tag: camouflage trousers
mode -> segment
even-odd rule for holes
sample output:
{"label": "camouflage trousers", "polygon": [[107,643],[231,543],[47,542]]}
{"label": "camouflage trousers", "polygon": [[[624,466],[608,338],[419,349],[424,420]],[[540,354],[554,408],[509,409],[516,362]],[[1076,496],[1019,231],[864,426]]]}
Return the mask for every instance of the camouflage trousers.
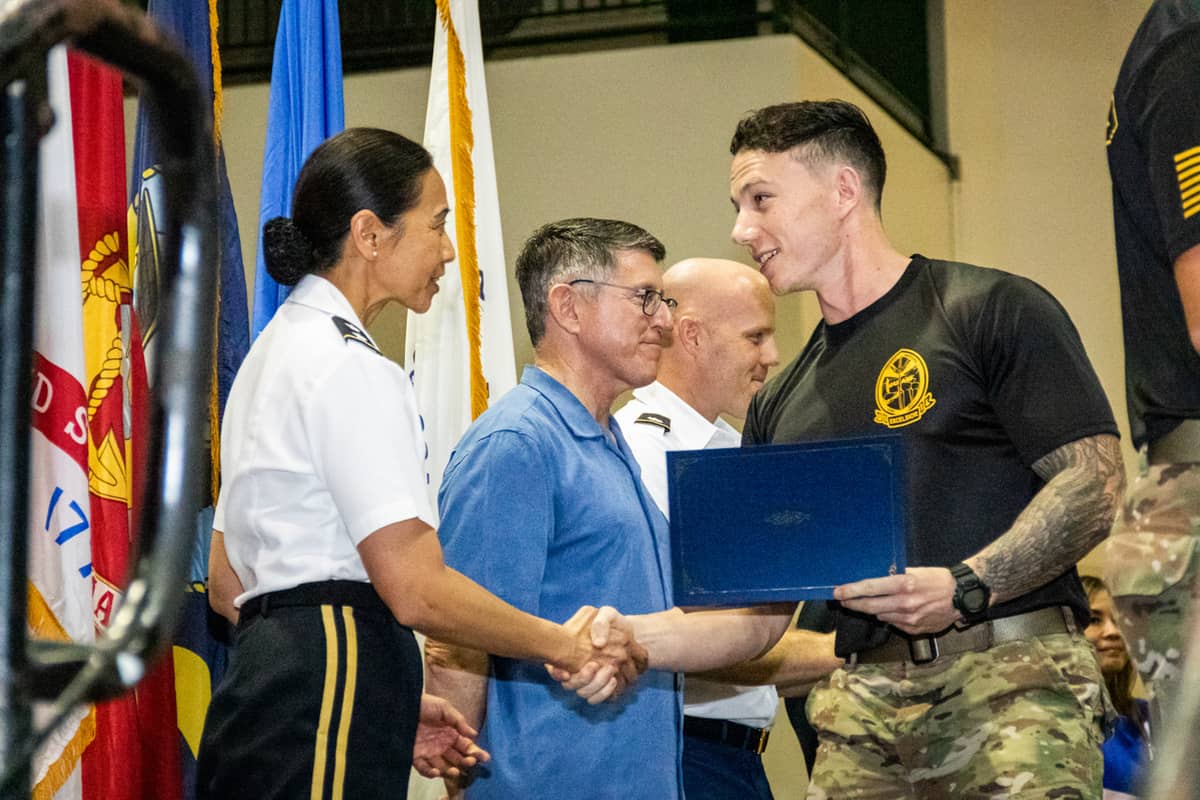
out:
{"label": "camouflage trousers", "polygon": [[1106,579],[1116,611],[1116,618],[1134,662],[1158,711],[1171,708],[1171,686],[1180,676],[1187,640],[1190,612],[1200,593],[1200,464],[1151,466],[1139,475],[1127,492],[1125,504],[1107,542]]}
{"label": "camouflage trousers", "polygon": [[1103,723],[1109,706],[1093,648],[1082,636],[1062,633],[996,645],[989,650],[944,657],[924,666],[904,663],[846,665],[812,691],[806,709],[820,742],[807,797],[811,800],[842,800],[849,798],[935,800],[946,798],[1101,798]]}

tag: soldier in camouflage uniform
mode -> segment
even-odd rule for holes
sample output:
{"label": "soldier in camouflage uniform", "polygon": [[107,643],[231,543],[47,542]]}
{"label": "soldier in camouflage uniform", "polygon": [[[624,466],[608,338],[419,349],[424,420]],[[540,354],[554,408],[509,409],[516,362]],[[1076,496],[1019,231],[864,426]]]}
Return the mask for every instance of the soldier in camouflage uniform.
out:
{"label": "soldier in camouflage uniform", "polygon": [[1188,618],[1200,589],[1200,281],[1200,106],[1200,0],[1157,0],[1147,12],[1126,53],[1117,80],[1108,117],[1107,153],[1111,177],[1126,360],[1126,385],[1132,440],[1146,458],[1108,542],[1107,578],[1122,633],[1151,697],[1155,731],[1167,740],[1192,733],[1171,729],[1170,721],[1179,712],[1176,693],[1187,647]]}
{"label": "soldier in camouflage uniform", "polygon": [[881,224],[880,203],[886,166],[879,140],[862,111],[842,101],[804,102],[762,108],[742,119],[732,142],[731,195],[738,212],[732,238],[747,247],[776,294],[812,289],[823,316],[801,354],[754,396],[743,433],[744,446],[895,433],[906,438],[910,505],[905,572],[837,587],[837,652],[847,662],[811,693],[806,710],[820,738],[809,798],[1100,798],[1102,770],[1101,747],[1106,694],[1093,649],[1082,635],[1089,609],[1073,565],[1109,533],[1125,478],[1112,413],[1075,330],[1060,304],[1032,282],[996,270],[902,254],[891,245]]}
{"label": "soldier in camouflage uniform", "polygon": [[1117,612],[1117,619],[1133,660],[1152,699],[1153,714],[1160,718],[1171,706],[1169,685],[1180,678],[1193,611],[1200,599],[1200,468],[1198,464],[1149,465],[1132,484],[1107,546],[1107,579]]}

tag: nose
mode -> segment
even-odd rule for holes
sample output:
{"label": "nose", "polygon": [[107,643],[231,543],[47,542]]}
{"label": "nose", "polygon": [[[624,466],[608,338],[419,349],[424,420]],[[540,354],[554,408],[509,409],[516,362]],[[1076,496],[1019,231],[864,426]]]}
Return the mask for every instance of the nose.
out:
{"label": "nose", "polygon": [[448,263],[454,260],[456,256],[454,245],[448,233],[443,230],[442,241],[442,250],[441,255],[443,263]]}
{"label": "nose", "polygon": [[662,301],[651,317],[651,324],[655,327],[667,330],[673,328],[673,315],[667,303]]}
{"label": "nose", "polygon": [[756,232],[749,220],[746,219],[746,212],[740,209],[735,217],[735,221],[730,236],[732,241],[738,245],[750,247]]}
{"label": "nose", "polygon": [[1103,619],[1101,627],[1101,638],[1113,638],[1118,639],[1122,638],[1121,632],[1114,619],[1111,615],[1106,615]]}
{"label": "nose", "polygon": [[765,337],[762,347],[761,358],[762,363],[768,368],[776,366],[779,362],[779,353],[777,344],[774,335],[771,334]]}

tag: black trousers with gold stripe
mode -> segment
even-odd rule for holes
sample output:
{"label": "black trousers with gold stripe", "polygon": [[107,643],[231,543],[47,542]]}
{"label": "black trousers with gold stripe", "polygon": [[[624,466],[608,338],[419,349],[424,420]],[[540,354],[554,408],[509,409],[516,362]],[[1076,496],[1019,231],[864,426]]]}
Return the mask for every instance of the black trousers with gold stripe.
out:
{"label": "black trousers with gold stripe", "polygon": [[350,800],[405,797],[410,768],[422,687],[422,663],[412,631],[398,623],[368,583],[333,581],[306,585],[248,600],[243,606],[229,669],[210,704],[198,757],[197,797],[215,800],[256,799]]}

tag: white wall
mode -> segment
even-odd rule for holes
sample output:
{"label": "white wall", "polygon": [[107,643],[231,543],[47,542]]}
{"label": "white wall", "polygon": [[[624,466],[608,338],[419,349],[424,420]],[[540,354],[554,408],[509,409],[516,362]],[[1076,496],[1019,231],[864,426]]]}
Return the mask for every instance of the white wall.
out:
{"label": "white wall", "polygon": [[[1096,3],[1092,0],[1006,0],[1005,4],[971,0],[947,0],[945,11],[950,147],[961,158],[961,181],[954,185],[956,219],[955,254],[961,260],[998,267],[1034,278],[1065,305],[1076,325],[1112,404],[1122,435],[1128,468],[1136,466],[1128,441],[1123,351],[1109,181],[1104,141],[1108,104],[1124,50],[1150,3],[1146,0]],[[1089,571],[1101,568],[1098,552],[1084,562]]]}

